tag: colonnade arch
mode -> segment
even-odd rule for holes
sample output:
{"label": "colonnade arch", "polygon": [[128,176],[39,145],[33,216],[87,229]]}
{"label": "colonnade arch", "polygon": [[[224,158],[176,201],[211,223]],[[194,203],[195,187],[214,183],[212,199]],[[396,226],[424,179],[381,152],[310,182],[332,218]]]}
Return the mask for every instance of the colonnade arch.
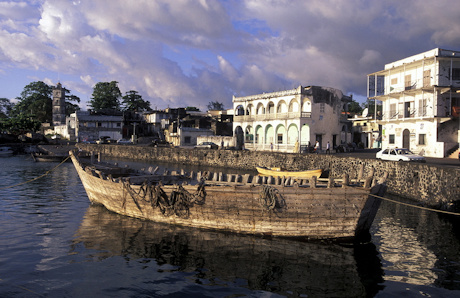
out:
{"label": "colonnade arch", "polygon": [[270,144],[276,145],[280,148],[279,146],[285,146],[286,150],[290,150],[291,147],[295,145],[296,141],[298,141],[300,145],[308,145],[310,141],[310,126],[307,124],[303,124],[301,128],[295,123],[290,123],[287,127],[283,124],[279,124],[275,126],[272,124],[263,125],[258,123],[255,127],[251,125],[241,128],[241,137],[246,145],[244,145],[248,148],[254,145],[256,149],[268,149]]}
{"label": "colonnade arch", "polygon": [[286,134],[286,129],[284,125],[281,124],[276,127],[275,140],[277,145],[278,144],[286,144],[287,135]]}
{"label": "colonnade arch", "polygon": [[270,124],[266,126],[265,131],[265,144],[275,143],[274,134],[274,129],[272,125]]}
{"label": "colonnade arch", "polygon": [[[303,103],[294,97],[288,100],[281,100],[278,102],[270,101],[264,104],[265,103],[260,102],[256,104],[250,103],[245,107],[242,105],[237,106],[235,109],[235,115],[254,115],[273,114],[277,113],[298,112],[301,110],[304,112],[311,112],[311,104],[310,100],[306,99]],[[243,113],[240,112],[243,111]]]}
{"label": "colonnade arch", "polygon": [[295,144],[296,141],[299,141],[299,130],[296,124],[292,124],[288,126],[287,140],[287,144]]}

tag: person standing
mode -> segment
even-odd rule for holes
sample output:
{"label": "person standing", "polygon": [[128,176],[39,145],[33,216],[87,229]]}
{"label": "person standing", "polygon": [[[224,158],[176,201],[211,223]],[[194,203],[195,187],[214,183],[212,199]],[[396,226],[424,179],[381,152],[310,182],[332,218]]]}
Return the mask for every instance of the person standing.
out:
{"label": "person standing", "polygon": [[320,146],[319,141],[316,141],[314,148],[316,154],[318,154],[319,148]]}
{"label": "person standing", "polygon": [[328,140],[326,147],[326,154],[330,154],[330,143]]}

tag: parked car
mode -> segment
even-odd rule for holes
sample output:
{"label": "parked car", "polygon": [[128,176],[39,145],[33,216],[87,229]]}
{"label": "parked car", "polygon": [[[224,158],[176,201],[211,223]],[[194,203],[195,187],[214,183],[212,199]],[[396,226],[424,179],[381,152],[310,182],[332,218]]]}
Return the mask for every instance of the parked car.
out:
{"label": "parked car", "polygon": [[408,149],[404,148],[387,148],[377,152],[376,157],[377,159],[393,161],[399,161],[426,162],[426,159],[422,156],[419,155],[412,152]]}
{"label": "parked car", "polygon": [[106,136],[103,136],[101,137],[97,140],[96,141],[97,144],[109,144],[111,141],[110,137]]}
{"label": "parked car", "polygon": [[203,142],[199,144],[194,146],[194,148],[209,149],[218,149],[218,145],[212,142]]}
{"label": "parked car", "polygon": [[170,147],[171,145],[170,143],[163,139],[158,139],[160,138],[152,140],[151,146],[156,147]]}
{"label": "parked car", "polygon": [[132,144],[132,141],[127,139],[119,139],[118,141],[117,139],[117,144]]}

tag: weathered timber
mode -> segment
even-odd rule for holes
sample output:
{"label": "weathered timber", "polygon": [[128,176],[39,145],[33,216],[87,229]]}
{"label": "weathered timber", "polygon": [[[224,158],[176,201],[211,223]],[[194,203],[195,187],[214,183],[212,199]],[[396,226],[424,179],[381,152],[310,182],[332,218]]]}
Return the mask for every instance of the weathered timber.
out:
{"label": "weathered timber", "polygon": [[198,173],[199,180],[195,181],[178,174],[151,175],[120,177],[117,184],[98,173],[90,167],[85,167],[75,154],[71,153],[72,160],[91,202],[101,204],[110,210],[120,214],[170,224],[256,235],[267,235],[283,237],[297,237],[311,239],[355,239],[358,234],[361,238],[367,233],[377,211],[381,200],[369,194],[383,195],[386,188],[384,184],[377,184],[373,188],[356,186],[335,187],[337,181],[331,180],[328,187],[317,184],[315,178],[311,178],[313,185],[293,186],[293,179],[276,179],[271,176],[267,178],[267,184],[254,184],[257,179],[253,179],[248,175],[227,175],[227,181],[218,181],[219,173]]}

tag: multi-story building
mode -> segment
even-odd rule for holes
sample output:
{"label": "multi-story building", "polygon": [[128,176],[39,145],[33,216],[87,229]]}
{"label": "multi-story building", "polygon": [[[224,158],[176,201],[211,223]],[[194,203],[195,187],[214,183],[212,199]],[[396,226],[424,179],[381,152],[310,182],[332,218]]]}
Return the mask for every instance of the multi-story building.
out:
{"label": "multi-story building", "polygon": [[52,97],[53,95],[52,102],[52,111],[53,125],[56,126],[65,125],[66,123],[65,97],[65,91],[62,87],[61,83],[57,83],[57,86],[52,88]]}
{"label": "multi-story building", "polygon": [[368,97],[382,102],[383,108],[382,120],[378,123],[382,124],[382,147],[404,147],[426,156],[439,157],[444,157],[457,148],[459,132],[460,93],[460,51],[445,50],[437,48],[429,51],[387,64],[383,70],[368,75]]}
{"label": "multi-story building", "polygon": [[278,92],[266,93],[242,97],[233,97],[234,116],[233,121],[233,131],[236,138],[236,146],[254,150],[271,150],[287,152],[297,151],[296,144],[300,144],[299,148],[304,148],[309,145],[313,147],[317,140],[324,150],[328,141],[331,148],[351,142],[351,123],[347,120],[346,113],[341,112],[347,110],[347,105],[352,100],[351,96],[346,96],[339,90],[332,88],[316,86],[300,87]]}
{"label": "multi-story building", "polygon": [[69,119],[69,123],[73,124],[76,140],[81,142],[94,141],[102,137],[108,137],[111,139],[116,140],[122,138],[123,120],[123,115],[104,115],[94,114],[89,111],[77,111],[68,118],[74,118],[71,120]]}
{"label": "multi-story building", "polygon": [[360,116],[356,114],[351,118],[348,119],[352,122],[353,141],[358,147],[367,148],[381,148],[381,125],[377,123],[381,118],[380,113],[376,114],[370,114],[368,108],[365,108]]}

